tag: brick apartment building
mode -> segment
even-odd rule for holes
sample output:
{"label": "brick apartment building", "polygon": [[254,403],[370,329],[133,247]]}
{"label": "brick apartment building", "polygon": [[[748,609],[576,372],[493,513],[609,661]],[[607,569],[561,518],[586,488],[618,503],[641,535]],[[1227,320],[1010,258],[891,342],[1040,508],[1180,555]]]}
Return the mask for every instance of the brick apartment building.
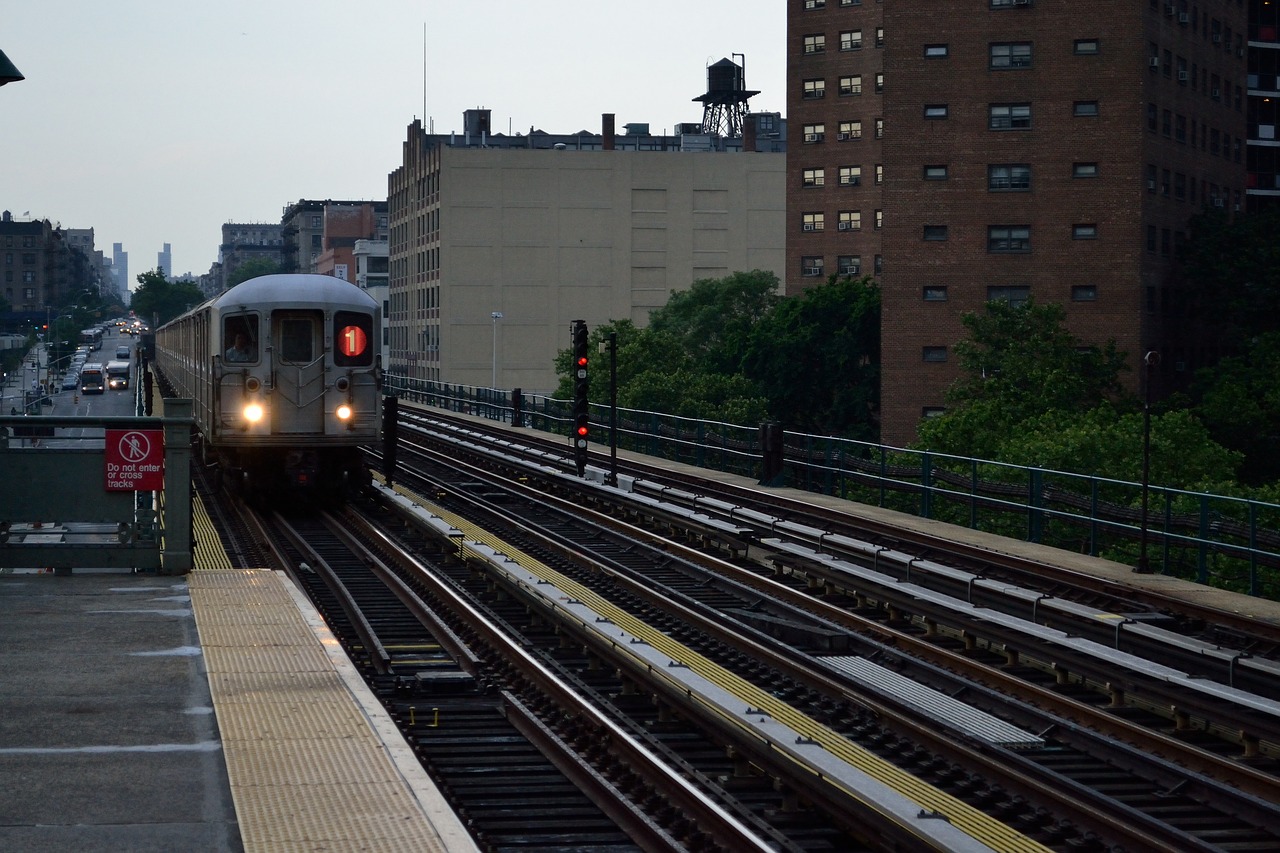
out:
{"label": "brick apartment building", "polygon": [[[967,3],[890,0],[788,0],[788,42],[787,293],[824,282],[830,273],[874,274],[882,287],[882,441],[900,445],[913,441],[919,420],[944,409],[944,391],[959,374],[952,347],[965,336],[961,318],[995,299],[1061,304],[1072,333],[1088,344],[1114,339],[1129,358],[1128,387],[1139,390],[1143,354],[1154,349],[1163,356],[1150,381],[1155,397],[1179,386],[1215,354],[1197,326],[1193,284],[1179,281],[1173,261],[1193,215],[1208,207],[1237,212],[1246,205],[1246,188],[1275,181],[1274,168],[1261,178],[1246,171],[1246,143],[1258,135],[1252,54],[1262,33],[1242,0],[1059,3],[1048,0],[971,0]],[[1275,87],[1275,50],[1265,50],[1271,61],[1268,88]]]}

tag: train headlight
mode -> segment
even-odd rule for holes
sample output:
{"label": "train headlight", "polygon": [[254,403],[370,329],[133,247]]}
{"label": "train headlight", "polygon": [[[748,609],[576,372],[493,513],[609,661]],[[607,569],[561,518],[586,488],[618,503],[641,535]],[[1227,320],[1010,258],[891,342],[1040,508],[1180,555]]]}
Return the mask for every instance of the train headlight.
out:
{"label": "train headlight", "polygon": [[347,421],[353,416],[353,410],[350,404],[343,403],[338,406],[335,413],[340,420]]}
{"label": "train headlight", "polygon": [[246,405],[243,411],[244,417],[251,423],[256,423],[263,419],[264,413],[264,407],[259,403],[254,402]]}

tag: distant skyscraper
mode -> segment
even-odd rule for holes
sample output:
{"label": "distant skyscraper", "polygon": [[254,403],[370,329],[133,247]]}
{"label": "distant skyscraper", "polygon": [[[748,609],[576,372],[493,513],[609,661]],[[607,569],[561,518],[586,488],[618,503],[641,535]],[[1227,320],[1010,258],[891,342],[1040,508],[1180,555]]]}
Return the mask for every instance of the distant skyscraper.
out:
{"label": "distant skyscraper", "polygon": [[171,244],[163,243],[163,250],[158,253],[158,268],[162,271],[163,275],[166,280],[170,279],[172,275]]}
{"label": "distant skyscraper", "polygon": [[119,288],[122,293],[130,289],[130,282],[128,274],[128,253],[124,251],[122,243],[113,243],[113,268]]}

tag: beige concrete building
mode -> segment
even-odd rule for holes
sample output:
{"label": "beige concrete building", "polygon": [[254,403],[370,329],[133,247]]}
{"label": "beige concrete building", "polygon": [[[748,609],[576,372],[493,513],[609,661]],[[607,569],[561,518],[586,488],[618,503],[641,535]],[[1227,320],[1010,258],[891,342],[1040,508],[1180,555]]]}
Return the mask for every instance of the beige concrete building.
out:
{"label": "beige concrete building", "polygon": [[420,379],[539,393],[555,389],[554,357],[569,344],[570,322],[581,318],[591,327],[622,318],[646,325],[649,312],[697,280],[757,269],[785,274],[785,153],[757,151],[755,126],[732,146],[717,146],[700,135],[696,152],[682,149],[679,137],[614,138],[612,116],[606,115],[602,135],[490,137],[483,131],[461,137],[427,136],[417,120],[409,127],[402,166],[389,176],[390,249],[390,372]]}

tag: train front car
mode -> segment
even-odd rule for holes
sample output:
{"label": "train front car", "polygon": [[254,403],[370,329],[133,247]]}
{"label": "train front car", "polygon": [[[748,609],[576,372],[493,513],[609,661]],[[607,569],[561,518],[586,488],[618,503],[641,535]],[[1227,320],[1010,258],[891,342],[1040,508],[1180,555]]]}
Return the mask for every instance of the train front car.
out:
{"label": "train front car", "polygon": [[237,285],[209,303],[204,322],[196,321],[195,345],[212,349],[207,384],[212,391],[206,411],[199,415],[208,453],[216,459],[221,479],[235,490],[256,496],[300,495],[322,502],[338,501],[370,480],[360,447],[377,441],[380,424],[379,304],[364,291],[333,276],[288,274],[264,276]]}

